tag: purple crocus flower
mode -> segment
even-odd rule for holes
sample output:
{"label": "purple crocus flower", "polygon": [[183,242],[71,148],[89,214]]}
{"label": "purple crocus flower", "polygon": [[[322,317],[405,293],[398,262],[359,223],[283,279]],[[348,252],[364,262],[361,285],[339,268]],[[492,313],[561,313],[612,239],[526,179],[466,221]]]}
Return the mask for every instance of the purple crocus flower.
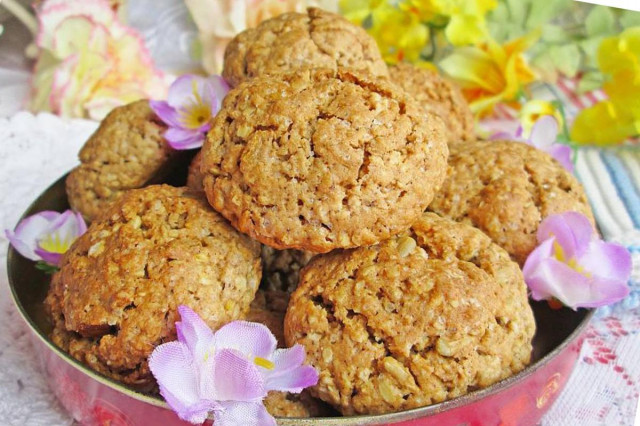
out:
{"label": "purple crocus flower", "polygon": [[263,405],[262,400],[270,390],[285,391],[297,393],[317,383],[318,375],[314,367],[303,365],[305,354],[303,346],[296,345],[288,349],[276,349],[276,339],[267,327],[262,324],[242,321],[234,321],[227,324],[214,333],[196,313],[186,306],[180,306],[178,310],[182,320],[176,323],[178,341],[158,345],[149,358],[149,366],[159,385],[160,392],[168,404],[182,419],[195,424],[202,423],[212,411],[215,425],[276,425],[275,421]]}
{"label": "purple crocus flower", "polygon": [[87,227],[81,215],[70,210],[61,213],[53,211],[44,211],[28,217],[22,220],[13,231],[5,230],[5,234],[14,248],[23,256],[35,261],[43,261],[52,265],[58,265],[62,256],[76,239],[86,231]]}
{"label": "purple crocus flower", "polygon": [[557,143],[557,137],[559,129],[557,120],[552,115],[544,115],[537,120],[532,127],[530,135],[528,139],[523,138],[523,130],[522,126],[518,127],[515,134],[504,132],[495,133],[490,138],[494,140],[499,139],[514,139],[520,142],[526,143],[536,148],[546,152],[554,158],[566,169],[570,172],[573,172],[574,166],[571,157],[572,151],[570,146],[561,143]]}
{"label": "purple crocus flower", "polygon": [[523,273],[533,299],[540,300],[554,298],[573,309],[580,307],[596,307],[615,303],[628,295],[629,289],[627,282],[631,273],[631,256],[627,249],[617,244],[604,242],[597,237],[588,219],[582,214],[575,212],[568,212],[550,216],[543,220],[537,231],[538,247],[531,253],[524,264]]}
{"label": "purple crocus flower", "polygon": [[176,79],[169,89],[167,101],[150,101],[150,106],[159,118],[165,122],[169,127],[163,136],[175,150],[184,150],[198,148],[202,146],[206,133],[210,129],[213,119],[221,107],[222,101],[229,90],[229,87],[222,77],[214,75],[208,78],[187,74]]}

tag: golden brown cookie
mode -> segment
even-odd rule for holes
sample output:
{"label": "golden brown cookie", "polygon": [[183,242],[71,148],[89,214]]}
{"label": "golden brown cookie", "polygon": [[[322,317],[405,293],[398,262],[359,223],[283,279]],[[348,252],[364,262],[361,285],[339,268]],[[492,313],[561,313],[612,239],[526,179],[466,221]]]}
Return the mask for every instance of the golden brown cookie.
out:
{"label": "golden brown cookie", "polygon": [[476,139],[474,128],[475,124],[473,115],[459,87],[454,83],[442,77],[435,71],[417,67],[408,63],[403,62],[389,68],[390,77],[393,82],[404,89],[408,94],[416,99],[425,110],[435,114],[444,121],[448,142],[453,143],[472,140]]}
{"label": "golden brown cookie", "polygon": [[298,283],[300,270],[308,263],[315,253],[291,249],[283,250],[279,250],[263,245],[261,255],[263,263],[263,280],[265,287],[270,290],[279,290],[291,293],[297,287]]}
{"label": "golden brown cookie", "polygon": [[310,7],[306,13],[286,13],[262,22],[258,27],[241,32],[230,42],[225,51],[224,66],[222,75],[232,88],[249,79],[263,74],[288,73],[303,68],[329,68],[334,70],[338,67],[352,68],[365,70],[374,75],[388,76],[388,71],[374,39],[362,28],[333,13]]}
{"label": "golden brown cookie", "polygon": [[541,221],[550,215],[574,210],[585,215],[594,223],[593,215],[584,191],[577,179],[546,153],[526,144],[510,141],[479,141],[451,146],[447,179],[428,209],[457,221],[469,223],[483,231],[508,252],[521,266],[536,245],[536,232]]}
{"label": "golden brown cookie", "polygon": [[170,167],[166,167],[176,152],[169,146],[163,136],[167,126],[152,112],[147,100],[141,100],[130,104],[115,108],[102,122],[99,127],[84,145],[79,154],[81,164],[71,171],[66,181],[66,190],[71,207],[82,214],[87,220],[92,221],[115,199],[127,190],[141,187],[169,172]]}
{"label": "golden brown cookie", "polygon": [[521,370],[529,363],[535,326],[533,314],[527,299],[527,291],[521,271],[505,252],[479,230],[426,212],[409,232],[373,246],[315,256],[303,271],[299,287],[292,295],[285,319],[285,337],[288,345],[301,344],[306,348],[307,361],[319,371],[319,384],[310,389],[313,395],[331,404],[345,415],[393,412],[427,405],[465,394],[471,390],[488,386]]}
{"label": "golden brown cookie", "polygon": [[185,304],[196,312],[214,329],[229,321],[243,317],[255,295],[261,278],[260,245],[234,230],[219,214],[210,209],[203,197],[186,189],[162,185],[129,191],[112,204],[109,210],[89,227],[64,256],[61,266],[52,283],[45,304],[52,317],[55,328],[51,339],[73,356],[103,374],[128,384],[143,388],[153,386],[154,381],[149,371],[147,357],[158,344],[176,339],[174,323],[178,320],[177,307]]}
{"label": "golden brown cookie", "polygon": [[187,179],[186,186],[192,190],[201,192],[204,191],[203,180],[203,175],[200,169],[201,165],[201,152],[199,151],[194,157],[189,166]]}
{"label": "golden brown cookie", "polygon": [[265,244],[278,249],[292,248],[316,252],[326,252],[333,249],[373,244],[407,229],[421,215],[444,179],[448,151],[441,120],[433,115],[424,113],[416,102],[391,83],[349,70],[306,70],[286,75],[257,77],[242,84],[227,95],[202,148],[202,167],[205,190],[210,203],[238,229]]}

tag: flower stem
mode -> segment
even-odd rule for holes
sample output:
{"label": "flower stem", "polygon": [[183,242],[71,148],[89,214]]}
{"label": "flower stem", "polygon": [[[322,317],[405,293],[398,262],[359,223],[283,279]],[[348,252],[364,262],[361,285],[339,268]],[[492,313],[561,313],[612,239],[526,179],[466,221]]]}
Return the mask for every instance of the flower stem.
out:
{"label": "flower stem", "polygon": [[0,0],[0,5],[3,6],[20,21],[26,26],[33,36],[37,34],[38,24],[36,18],[30,13],[20,4],[15,0]]}

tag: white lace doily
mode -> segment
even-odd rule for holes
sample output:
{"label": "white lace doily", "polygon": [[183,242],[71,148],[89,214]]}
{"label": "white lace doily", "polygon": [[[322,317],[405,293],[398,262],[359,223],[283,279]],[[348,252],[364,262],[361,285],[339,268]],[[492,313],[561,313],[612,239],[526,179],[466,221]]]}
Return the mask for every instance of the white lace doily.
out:
{"label": "white lace doily", "polygon": [[78,150],[98,125],[94,122],[82,120],[64,121],[50,114],[33,115],[22,111],[10,119],[0,118],[0,322],[0,413],[0,424],[13,426],[72,425],[72,419],[57,402],[48,387],[30,343],[29,331],[14,306],[9,292],[6,268],[6,259],[8,243],[3,229],[13,228],[22,213],[35,198],[53,182],[76,164]]}

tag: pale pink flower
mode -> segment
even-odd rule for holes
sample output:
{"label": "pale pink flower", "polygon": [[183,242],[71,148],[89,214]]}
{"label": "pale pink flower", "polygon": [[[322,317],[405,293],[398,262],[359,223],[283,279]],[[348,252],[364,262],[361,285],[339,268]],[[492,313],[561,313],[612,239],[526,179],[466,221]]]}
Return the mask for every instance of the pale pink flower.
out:
{"label": "pale pink flower", "polygon": [[22,256],[35,261],[43,261],[52,265],[58,265],[62,256],[76,239],[86,231],[87,227],[81,215],[70,210],[61,213],[50,211],[44,211],[25,218],[17,225],[14,231],[5,230],[5,233],[11,244]]}
{"label": "pale pink flower", "polygon": [[597,237],[588,219],[581,214],[574,211],[550,216],[543,220],[537,231],[538,246],[528,257],[523,268],[524,277],[534,300],[555,299],[574,309],[581,307],[596,307],[615,303],[630,294],[627,282],[631,273],[631,256],[627,249],[617,244],[604,242]]}
{"label": "pale pink flower", "polygon": [[208,78],[188,74],[180,77],[174,81],[169,90],[167,101],[152,100],[149,104],[159,118],[163,120],[169,127],[163,136],[174,149],[181,150],[198,148],[202,146],[206,133],[210,129],[213,119],[221,107],[222,101],[229,90],[227,83],[219,76],[212,76]]}
{"label": "pale pink flower", "polygon": [[88,117],[100,121],[112,108],[144,98],[163,98],[166,94],[167,85],[163,74],[156,69],[141,37],[133,30],[123,25],[107,0],[45,0],[38,9],[37,15],[39,26],[36,42],[39,52],[33,76],[30,108],[35,111],[49,111],[65,117]]}
{"label": "pale pink flower", "polygon": [[149,359],[149,366],[159,385],[161,395],[180,418],[195,424],[201,424],[212,411],[215,426],[236,425],[276,425],[275,421],[263,405],[262,400],[271,390],[299,393],[305,388],[317,384],[318,374],[314,368],[303,364],[305,357],[304,348],[298,344],[288,349],[276,349],[276,339],[267,327],[258,323],[235,321],[227,324],[214,333],[196,313],[186,306],[179,306],[181,321],[176,323],[178,340],[160,345],[154,350]]}

